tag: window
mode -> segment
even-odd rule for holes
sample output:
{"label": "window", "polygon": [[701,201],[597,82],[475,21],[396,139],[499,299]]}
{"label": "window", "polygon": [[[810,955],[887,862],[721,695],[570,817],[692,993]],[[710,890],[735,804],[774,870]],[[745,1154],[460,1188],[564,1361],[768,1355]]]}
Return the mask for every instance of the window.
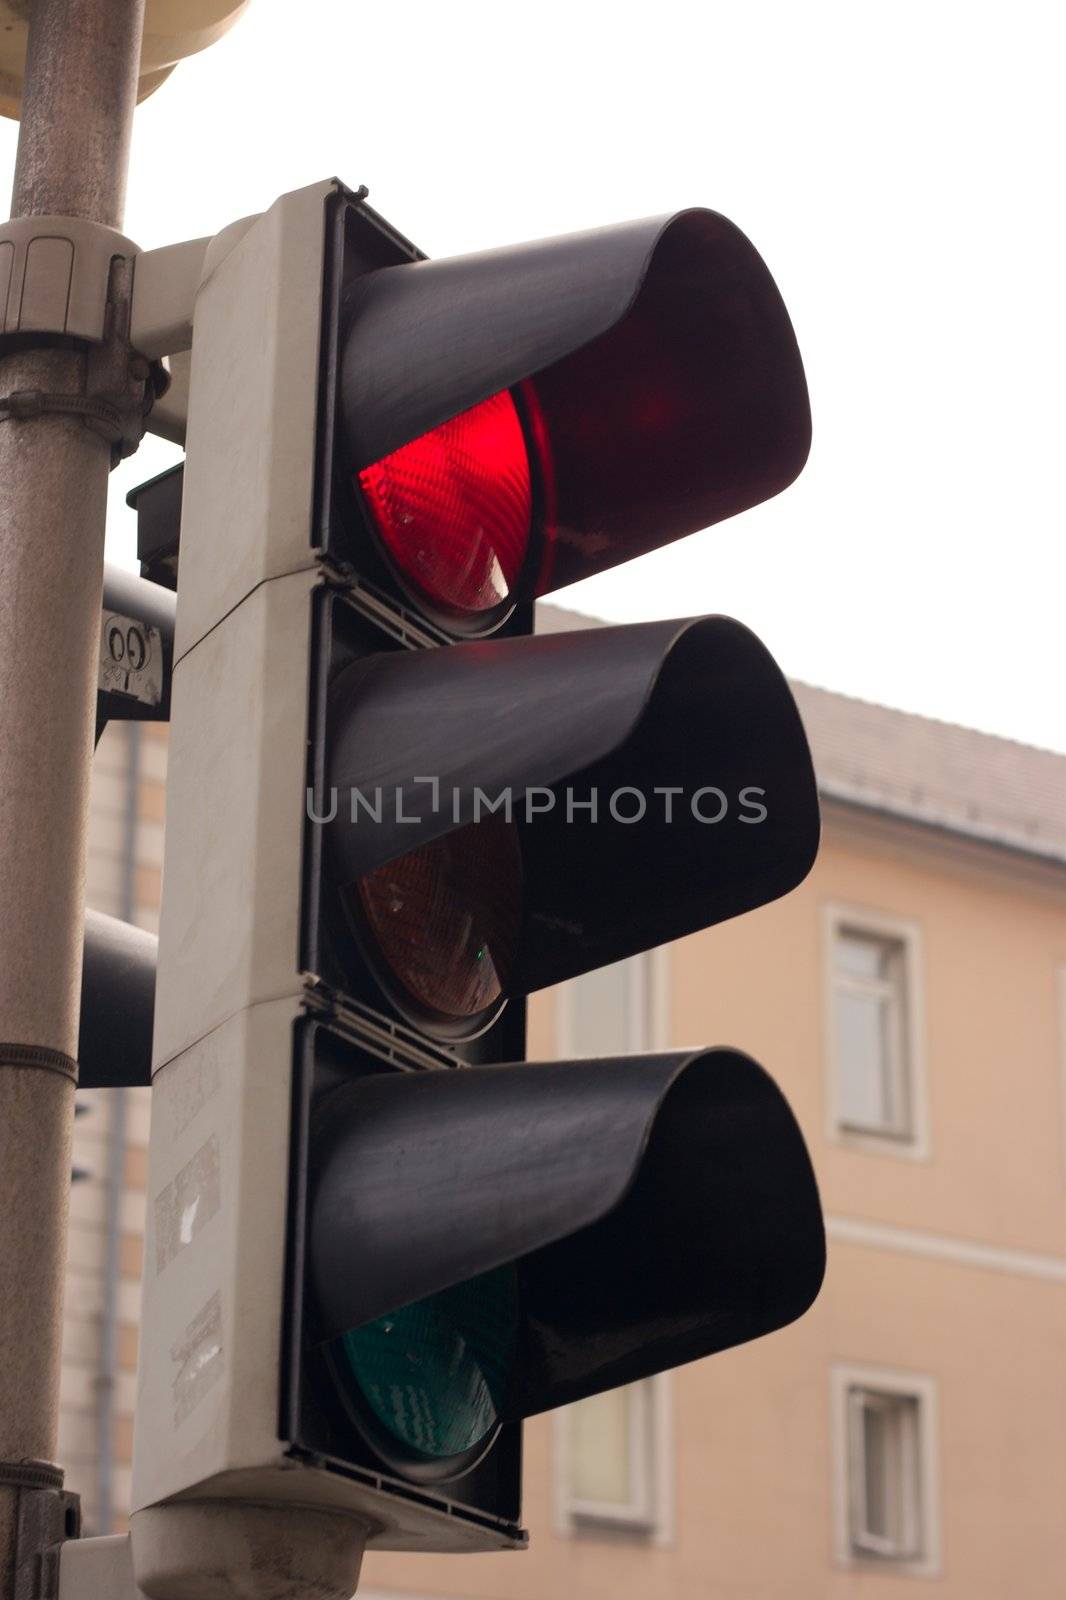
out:
{"label": "window", "polygon": [[921,1553],[919,1489],[918,1426],[919,1401],[914,1395],[888,1394],[853,1386],[848,1393],[849,1427],[849,1519],[852,1548],[858,1552],[894,1558],[912,1559]]}
{"label": "window", "polygon": [[661,1020],[658,993],[666,950],[647,953],[593,971],[563,985],[558,989],[557,1038],[559,1056],[565,1059],[638,1053],[661,1047]]}
{"label": "window", "polygon": [[[562,1533],[577,1534],[615,1529],[650,1537],[658,1543],[670,1543],[672,1519],[671,1375],[667,1373],[588,1398],[560,1410],[555,1416],[557,1525]],[[664,997],[667,950],[661,949],[602,968],[560,986],[557,995],[557,1054],[564,1059],[642,1053],[665,1046]]]}
{"label": "window", "polygon": [[569,1446],[569,1505],[571,1517],[630,1522],[642,1526],[651,1525],[653,1509],[650,1427],[651,1389],[645,1382],[601,1393],[568,1408]]}
{"label": "window", "polygon": [[829,976],[829,1050],[833,1133],[883,1144],[893,1143],[925,1154],[924,1111],[919,1061],[917,930],[909,925],[833,907],[828,918],[827,965]]}
{"label": "window", "polygon": [[591,1397],[561,1410],[556,1417],[558,1507],[560,1531],[572,1534],[612,1528],[653,1536],[660,1542],[668,1542],[670,1508],[669,1374],[665,1374]]}
{"label": "window", "polygon": [[839,1078],[839,1109],[842,1126],[904,1138],[910,1134],[909,1075],[906,1048],[906,1009],[905,948],[902,940],[872,935],[860,929],[843,926],[837,930],[834,948],[835,1019]]}
{"label": "window", "polygon": [[927,1575],[938,1567],[935,1466],[935,1389],[932,1379],[861,1368],[835,1368],[834,1373],[835,1446],[837,1457],[837,1555],[842,1564],[880,1566]]}

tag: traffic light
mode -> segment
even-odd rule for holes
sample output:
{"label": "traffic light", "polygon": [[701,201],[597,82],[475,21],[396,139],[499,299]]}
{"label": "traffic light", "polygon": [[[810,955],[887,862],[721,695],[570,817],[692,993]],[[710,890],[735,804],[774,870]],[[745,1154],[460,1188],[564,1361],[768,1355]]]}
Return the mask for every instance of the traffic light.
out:
{"label": "traffic light", "polygon": [[108,563],[104,568],[96,721],[96,744],[109,720],[165,721],[169,719],[176,601],[170,590]]}
{"label": "traffic light", "polygon": [[[149,932],[90,908],[86,909],[79,1011],[78,1080],[81,1088],[126,1087],[151,1083],[150,1073],[157,941]],[[163,721],[169,720],[174,643],[175,597],[168,589],[110,564],[104,567],[96,716],[96,743],[110,720]]]}
{"label": "traffic light", "polygon": [[729,221],[704,211],[432,263],[351,192],[332,182],[298,192],[207,246],[195,304],[179,549],[154,530],[152,561],[179,573],[166,846],[155,1019],[152,1145],[132,1534],[137,1584],[158,1599],[239,1592],[234,1551],[283,1593],[351,1594],[363,1547],[470,1551],[521,1546],[520,1469],[523,1418],[781,1328],[813,1300],[825,1265],[820,1207],[805,1145],[782,1095],[755,1061],[731,1048],[536,1064],[524,1061],[525,995],[767,903],[803,879],[818,847],[817,795],[804,733],[785,679],[752,633],[723,616],[535,636],[534,598],[754,505],[787,485],[804,464],[810,425],[801,363],[785,309],[761,258]]}
{"label": "traffic light", "polygon": [[157,937],[143,929],[92,909],[86,909],[79,1017],[78,1080],[82,1088],[149,1086],[157,951]]}

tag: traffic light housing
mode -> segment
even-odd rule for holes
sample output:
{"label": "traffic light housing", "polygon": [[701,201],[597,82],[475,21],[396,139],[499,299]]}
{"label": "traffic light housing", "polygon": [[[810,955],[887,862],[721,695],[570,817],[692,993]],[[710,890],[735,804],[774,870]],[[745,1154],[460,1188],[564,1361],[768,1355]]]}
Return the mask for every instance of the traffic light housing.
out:
{"label": "traffic light housing", "polygon": [[104,570],[95,735],[96,744],[109,721],[169,721],[175,618],[175,598],[167,589],[109,563]]}
{"label": "traffic light housing", "polygon": [[[78,1080],[81,1088],[146,1086],[150,1083],[157,940],[152,933],[90,908],[86,909],[79,1011]],[[108,563],[104,568],[95,736],[97,745],[109,721],[169,721],[174,643],[175,597],[168,589]]]}
{"label": "traffic light housing", "polygon": [[[397,262],[401,270],[368,270],[365,207],[340,206],[335,214],[327,305],[323,480],[329,484],[319,532],[325,554],[359,579],[390,573],[447,635],[495,631],[506,604],[542,595],[756,505],[785,488],[802,468],[810,444],[810,418],[803,372],[791,323],[771,276],[748,240],[725,218],[703,209],[441,261]],[[438,570],[449,548],[446,507],[426,504],[427,470],[444,443],[482,453],[485,478],[501,491],[481,541],[485,559],[495,558],[498,605],[476,604],[454,588],[473,579],[460,563],[449,593],[433,595],[433,572],[420,574],[411,532],[424,537]],[[405,527],[380,514],[412,487],[415,516]],[[531,503],[524,530],[515,503],[523,492]],[[379,538],[361,536],[368,508]]]}
{"label": "traffic light housing", "polygon": [[[262,1506],[284,1517],[324,1593],[350,1593],[362,1540],[389,1549],[474,1550],[520,1545],[520,1431],[522,1418],[781,1327],[811,1303],[825,1263],[818,1197],[802,1138],[780,1093],[754,1061],[730,1049],[533,1066],[523,1061],[525,994],[765,903],[802,880],[818,846],[816,790],[800,719],[780,671],[746,628],[722,617],[533,637],[535,596],[749,507],[785,486],[802,466],[810,436],[803,372],[787,315],[763,262],[730,222],[703,211],[435,264],[339,184],[302,190],[208,246],[196,301],[181,529],[165,876],[155,1023],[151,1190],[132,1530],[137,1583],[160,1598],[194,1593],[219,1562],[218,1521],[195,1521],[208,1501],[263,1538]],[[345,1527],[323,1576],[322,1517]]]}
{"label": "traffic light housing", "polygon": [[150,1086],[153,1017],[158,942],[153,933],[90,908],[86,909],[79,1015],[78,1080],[81,1088]]}

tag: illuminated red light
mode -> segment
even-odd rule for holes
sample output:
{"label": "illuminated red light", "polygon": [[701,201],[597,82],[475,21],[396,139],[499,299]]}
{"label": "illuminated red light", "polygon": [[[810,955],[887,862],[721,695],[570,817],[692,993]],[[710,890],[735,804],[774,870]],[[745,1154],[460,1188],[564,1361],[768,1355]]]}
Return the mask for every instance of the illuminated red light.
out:
{"label": "illuminated red light", "polygon": [[518,939],[522,906],[521,852],[515,825],[494,817],[452,832],[365,875],[356,886],[364,917],[392,974],[420,1010],[454,1025],[480,1018],[503,1000]]}
{"label": "illuminated red light", "polygon": [[456,617],[475,619],[511,599],[527,556],[531,535],[533,507],[532,477],[523,429],[512,395],[504,390],[407,444],[357,474],[379,536],[399,574],[420,598]]}

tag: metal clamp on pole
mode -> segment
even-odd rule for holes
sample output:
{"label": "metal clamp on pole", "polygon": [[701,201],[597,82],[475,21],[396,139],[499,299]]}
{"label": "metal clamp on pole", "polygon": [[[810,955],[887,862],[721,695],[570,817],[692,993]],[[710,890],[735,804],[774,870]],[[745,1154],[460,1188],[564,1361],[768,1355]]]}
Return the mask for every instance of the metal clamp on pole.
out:
{"label": "metal clamp on pole", "polygon": [[17,1496],[15,1559],[11,1600],[57,1600],[59,1591],[60,1549],[64,1540],[80,1537],[81,1516],[79,1495],[63,1489],[63,1470],[50,1462],[27,1460],[18,1462],[0,1462],[0,1483],[15,1489]]}
{"label": "metal clamp on pole", "polygon": [[25,422],[50,413],[78,416],[111,445],[112,466],[138,448],[153,401],[166,390],[168,376],[161,362],[146,359],[131,348],[129,337],[133,266],[139,247],[113,228],[76,217],[21,217],[0,226],[0,353],[63,341],[89,346],[84,394],[63,394],[24,389],[0,396],[0,421]]}

